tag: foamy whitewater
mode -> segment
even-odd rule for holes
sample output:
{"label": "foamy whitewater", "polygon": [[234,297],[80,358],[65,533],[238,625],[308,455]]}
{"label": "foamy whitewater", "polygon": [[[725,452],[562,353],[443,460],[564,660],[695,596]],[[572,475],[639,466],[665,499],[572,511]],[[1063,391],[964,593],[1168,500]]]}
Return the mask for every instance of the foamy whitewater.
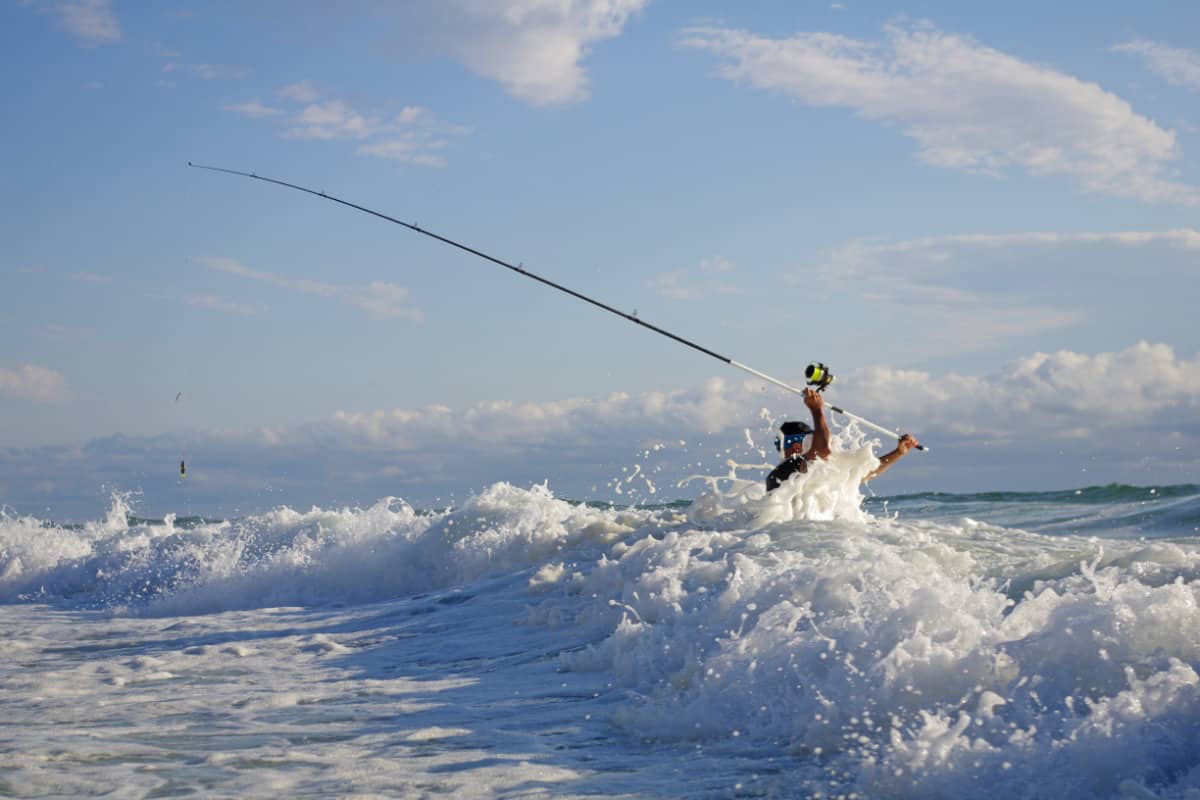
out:
{"label": "foamy whitewater", "polygon": [[452,510],[420,511],[393,497],[356,509],[286,509],[224,521],[138,520],[119,497],[105,519],[74,526],[0,513],[0,622],[5,632],[0,670],[0,795],[14,797],[105,797],[790,798],[1200,798],[1200,487],[1103,487],[1056,493],[874,497],[857,486],[874,461],[866,451],[837,454],[801,480],[765,497],[759,480],[697,481],[691,504],[607,509],[556,498],[548,487],[495,484]]}

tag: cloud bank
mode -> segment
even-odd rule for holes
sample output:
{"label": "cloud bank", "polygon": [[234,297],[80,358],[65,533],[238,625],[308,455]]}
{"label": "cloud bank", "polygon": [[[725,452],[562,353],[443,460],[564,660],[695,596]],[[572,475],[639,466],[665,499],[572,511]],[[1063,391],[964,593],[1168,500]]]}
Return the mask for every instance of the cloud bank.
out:
{"label": "cloud bank", "polygon": [[893,124],[918,143],[920,159],[935,166],[996,174],[1013,167],[1034,175],[1063,175],[1076,180],[1086,191],[1128,196],[1148,201],[1200,205],[1200,190],[1167,179],[1167,165],[1179,155],[1175,133],[1134,112],[1129,103],[1095,84],[1001,52],[966,37],[941,32],[929,26],[889,26],[883,42],[869,42],[829,33],[801,33],[786,39],[771,39],[744,31],[715,27],[697,27],[684,30],[681,45],[711,52],[723,61],[722,75],[760,89],[777,91],[810,106],[851,108],[865,118]]}
{"label": "cloud bank", "polygon": [[[693,389],[528,403],[490,402],[459,409],[442,406],[339,414],[320,422],[245,432],[189,432],[150,437],[111,436],[80,447],[0,451],[0,480],[4,502],[17,508],[50,509],[59,517],[102,513],[112,489],[140,490],[145,513],[175,512],[186,487],[188,507],[212,514],[243,513],[276,505],[363,505],[385,496],[401,496],[419,506],[445,505],[500,480],[522,485],[545,481],[562,497],[654,502],[696,495],[696,485],[677,485],[687,475],[726,475],[729,459],[752,464],[774,461],[769,446],[777,422],[804,413],[799,400],[753,383],[715,379]],[[1200,445],[1200,356],[1182,357],[1165,344],[1141,342],[1122,350],[1089,354],[1065,350],[1021,356],[989,375],[937,374],[875,366],[840,375],[829,399],[875,422],[917,434],[932,450],[911,456],[871,488],[878,492],[1060,489],[1107,483],[1171,484],[1200,482],[1194,454]],[[186,445],[190,474],[185,488],[174,480],[179,451]],[[743,476],[758,480],[766,469],[742,471]],[[835,432],[846,420],[833,414]],[[779,375],[800,384],[800,375]]]}
{"label": "cloud bank", "polygon": [[[855,413],[879,415],[880,420],[950,429],[964,435],[1009,436],[1032,434],[1049,439],[1072,437],[1079,428],[1127,426],[1132,409],[1144,419],[1157,414],[1178,414],[1188,426],[1200,424],[1200,357],[1181,359],[1169,345],[1141,342],[1122,351],[1089,355],[1066,350],[1028,355],[985,377],[931,373],[874,367],[839,376],[838,389],[853,398]],[[545,444],[568,441],[573,448],[587,443],[601,444],[618,428],[624,438],[644,438],[645,445],[757,426],[764,404],[801,413],[800,399],[763,395],[762,387],[754,381],[732,382],[716,379],[692,390],[520,404],[493,402],[457,411],[446,407],[339,414],[332,420],[303,430],[359,447],[418,452],[461,440],[484,445]],[[269,440],[279,444],[297,433],[278,431]],[[802,376],[787,376],[801,386]]]}

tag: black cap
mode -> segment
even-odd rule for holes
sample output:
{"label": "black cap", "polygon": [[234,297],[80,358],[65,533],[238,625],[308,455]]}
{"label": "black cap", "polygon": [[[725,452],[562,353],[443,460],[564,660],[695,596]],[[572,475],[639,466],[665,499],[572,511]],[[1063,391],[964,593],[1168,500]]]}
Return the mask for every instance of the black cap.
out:
{"label": "black cap", "polygon": [[807,435],[813,432],[812,427],[806,423],[801,421],[786,421],[782,423],[780,430],[784,436],[803,434]]}

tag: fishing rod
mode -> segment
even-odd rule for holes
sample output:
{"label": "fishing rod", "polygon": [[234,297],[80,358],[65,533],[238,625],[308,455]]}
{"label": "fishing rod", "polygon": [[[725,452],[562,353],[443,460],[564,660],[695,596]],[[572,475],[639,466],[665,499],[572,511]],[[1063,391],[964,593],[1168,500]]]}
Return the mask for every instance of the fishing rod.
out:
{"label": "fishing rod", "polygon": [[[420,227],[326,193],[262,175],[220,167],[195,164],[189,161],[189,167],[234,175],[267,182],[316,196],[396,224],[491,262],[609,312],[750,374],[766,382],[793,393],[803,395],[804,389],[798,388],[641,319],[634,313],[627,313],[525,269],[520,265],[514,265],[464,244]],[[900,435],[830,403],[830,409],[878,432],[899,439]],[[809,386],[818,386],[817,391],[822,391],[834,380],[825,365],[813,364],[805,372],[816,370],[817,381],[809,374]],[[918,449],[927,450],[926,446],[918,445]]]}

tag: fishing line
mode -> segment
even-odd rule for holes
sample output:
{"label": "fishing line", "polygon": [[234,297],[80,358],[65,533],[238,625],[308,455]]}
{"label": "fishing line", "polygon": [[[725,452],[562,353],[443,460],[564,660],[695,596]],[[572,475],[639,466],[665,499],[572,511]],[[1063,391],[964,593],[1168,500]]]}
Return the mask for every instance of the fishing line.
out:
{"label": "fishing line", "polygon": [[[803,395],[804,389],[798,388],[671,332],[640,319],[635,313],[627,313],[537,274],[454,240],[380,212],[320,191],[262,175],[220,167],[195,164],[189,161],[188,166],[267,182],[316,196],[399,225],[505,268],[616,315],[763,380],[787,391]],[[876,431],[898,439],[900,435],[830,403],[830,409]],[[927,450],[926,446],[918,445],[918,449]]]}

